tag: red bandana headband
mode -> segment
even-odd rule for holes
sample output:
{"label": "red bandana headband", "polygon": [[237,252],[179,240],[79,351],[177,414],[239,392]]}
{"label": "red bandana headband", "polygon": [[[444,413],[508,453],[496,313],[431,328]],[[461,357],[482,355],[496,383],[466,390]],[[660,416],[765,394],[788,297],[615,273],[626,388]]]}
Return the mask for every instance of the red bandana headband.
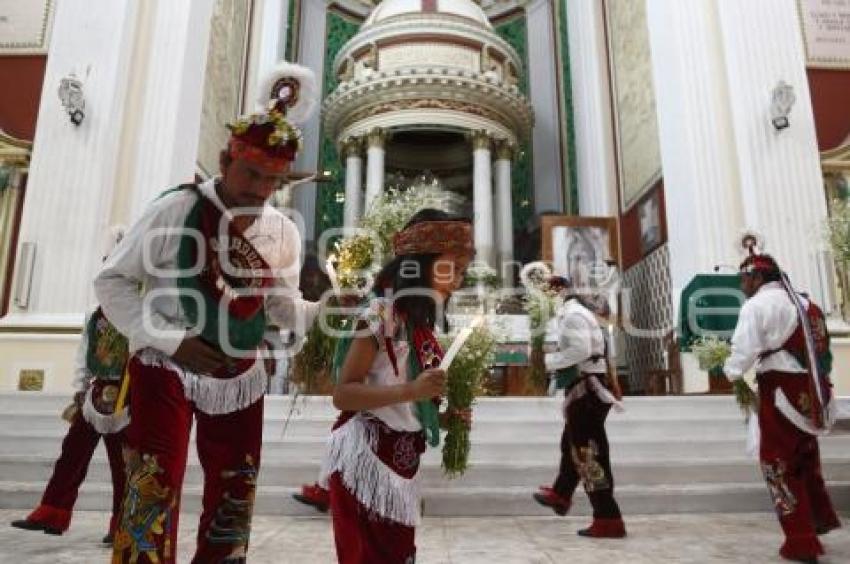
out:
{"label": "red bandana headband", "polygon": [[237,159],[245,160],[258,165],[275,172],[281,173],[286,171],[291,161],[293,161],[296,155],[297,149],[293,148],[287,151],[282,151],[272,154],[266,149],[258,147],[240,139],[233,137],[229,140],[228,149],[229,154],[232,158]]}
{"label": "red bandana headband", "polygon": [[441,254],[445,253],[474,255],[474,249],[471,224],[461,221],[426,221],[412,226],[396,234],[393,241],[393,251],[396,256],[419,254]]}
{"label": "red bandana headband", "polygon": [[756,272],[763,273],[768,273],[780,270],[778,265],[773,258],[767,255],[751,255],[742,265],[740,271],[745,274],[752,274]]}

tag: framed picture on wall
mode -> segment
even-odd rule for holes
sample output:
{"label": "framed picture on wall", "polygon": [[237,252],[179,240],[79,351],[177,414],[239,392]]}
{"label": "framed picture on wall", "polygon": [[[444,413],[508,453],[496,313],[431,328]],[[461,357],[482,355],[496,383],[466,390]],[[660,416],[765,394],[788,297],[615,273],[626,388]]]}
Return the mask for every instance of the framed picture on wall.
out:
{"label": "framed picture on wall", "polygon": [[638,204],[638,210],[640,233],[640,244],[641,254],[645,256],[657,248],[663,242],[662,225],[661,227],[660,193],[656,190]]}
{"label": "framed picture on wall", "polygon": [[0,55],[42,55],[47,53],[52,29],[53,14],[55,10],[55,0],[28,0],[24,2],[20,0],[0,0]]}
{"label": "framed picture on wall", "polygon": [[559,215],[541,217],[542,239],[542,259],[551,265],[553,274],[569,277],[576,288],[589,294],[593,294],[598,290],[605,295],[617,281],[619,260],[616,219],[606,217],[584,217]]}
{"label": "framed picture on wall", "polygon": [[843,0],[797,0],[806,54],[806,60],[808,68],[817,68],[841,70],[850,70],[850,2]]}

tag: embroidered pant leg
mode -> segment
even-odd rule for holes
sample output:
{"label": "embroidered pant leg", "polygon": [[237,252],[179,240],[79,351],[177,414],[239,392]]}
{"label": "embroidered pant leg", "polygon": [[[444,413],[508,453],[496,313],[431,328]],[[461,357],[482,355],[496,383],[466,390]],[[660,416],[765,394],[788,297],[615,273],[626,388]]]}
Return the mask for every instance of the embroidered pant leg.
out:
{"label": "embroidered pant leg", "polygon": [[[761,400],[759,408],[759,421],[761,432],[760,459],[764,477],[773,500],[776,513],[785,535],[785,541],[780,551],[783,556],[790,558],[813,558],[823,553],[823,548],[816,537],[809,494],[806,457],[807,445],[811,436],[801,431],[783,416],[774,405],[774,388],[766,388],[759,384],[759,393]],[[792,387],[781,386],[792,405],[797,403],[799,392]]]}
{"label": "embroidered pant leg", "polygon": [[811,437],[808,443],[805,467],[806,485],[810,500],[815,527],[822,527],[830,529],[840,527],[841,525],[827,490],[823,476],[821,460],[818,442],[816,437]]}
{"label": "embroidered pant leg", "polygon": [[622,517],[619,507],[613,496],[614,488],[614,481],[611,469],[608,440],[604,425],[611,406],[602,402],[592,391],[571,403],[567,410],[571,452],[576,469],[593,508],[593,519],[618,519]]}
{"label": "embroidered pant leg", "polygon": [[204,473],[203,511],[200,520],[197,541],[197,549],[193,562],[200,564],[233,564],[245,562],[248,548],[262,441],[263,411],[263,397],[245,409],[222,415],[210,415],[196,411],[197,429],[197,451]]}
{"label": "embroidered pant leg", "polygon": [[572,454],[572,448],[570,436],[570,429],[569,420],[566,419],[560,442],[561,455],[559,471],[553,486],[553,490],[562,497],[570,500],[580,480]]}
{"label": "embroidered pant leg", "polygon": [[117,524],[118,517],[125,492],[126,475],[123,455],[124,437],[123,432],[103,435],[104,444],[106,448],[111,475],[113,495],[112,511],[109,528],[109,533],[114,534]]}
{"label": "embroidered pant leg", "polygon": [[339,564],[414,564],[416,551],[414,528],[375,517],[347,490],[338,472],[330,476],[330,499],[337,556]]}
{"label": "embroidered pant leg", "polygon": [[29,519],[63,531],[70,525],[71,514],[78,495],[79,488],[86,476],[91,459],[101,436],[84,418],[78,411],[62,443],[60,454],[55,464],[53,473],[47,485],[39,506],[30,514]]}
{"label": "embroidered pant leg", "polygon": [[192,422],[192,407],[185,397],[183,387],[177,375],[168,369],[144,365],[134,356],[128,365],[131,382],[130,406],[131,420],[125,431],[127,446],[127,480],[118,527],[113,545],[113,563],[154,562],[173,564],[175,559],[180,499],[187,460],[188,445]]}

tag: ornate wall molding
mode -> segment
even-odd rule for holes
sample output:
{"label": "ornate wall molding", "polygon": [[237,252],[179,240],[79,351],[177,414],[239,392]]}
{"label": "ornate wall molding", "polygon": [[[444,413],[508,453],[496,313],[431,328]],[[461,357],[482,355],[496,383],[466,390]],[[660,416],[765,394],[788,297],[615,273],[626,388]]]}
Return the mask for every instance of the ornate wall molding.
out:
{"label": "ornate wall molding", "polygon": [[506,53],[518,67],[522,65],[520,57],[508,42],[493,34],[493,31],[470,23],[462,18],[454,19],[444,14],[408,14],[383,21],[378,25],[365,28],[341,48],[334,61],[334,68],[339,69],[345,59],[352,57],[356,53],[373,44],[379,45],[383,42],[392,42],[400,38],[421,36],[425,29],[430,37],[456,38],[461,37],[467,40],[469,44],[479,46],[488,45]]}
{"label": "ornate wall molding", "polygon": [[483,130],[477,130],[471,133],[471,138],[473,150],[486,150],[491,151],[493,147],[493,138],[490,132]]}
{"label": "ornate wall molding", "polygon": [[[528,138],[533,122],[533,112],[528,102],[515,87],[504,88],[496,84],[495,80],[483,77],[480,73],[437,73],[438,69],[426,69],[421,73],[417,68],[393,73],[378,73],[377,78],[372,80],[358,79],[340,85],[339,89],[327,98],[324,106],[325,126],[332,137],[339,138],[341,132],[349,129],[359,121],[385,113],[413,109],[440,109],[482,117],[497,122],[520,138]],[[475,102],[471,102],[470,92],[476,92]]]}

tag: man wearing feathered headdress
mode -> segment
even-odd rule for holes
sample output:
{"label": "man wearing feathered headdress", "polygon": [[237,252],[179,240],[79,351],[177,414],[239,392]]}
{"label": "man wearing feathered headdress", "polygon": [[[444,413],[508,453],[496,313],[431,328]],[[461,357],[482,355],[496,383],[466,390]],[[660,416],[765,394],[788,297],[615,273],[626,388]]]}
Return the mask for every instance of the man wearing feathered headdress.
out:
{"label": "man wearing feathered headdress", "polygon": [[755,364],[758,388],[758,418],[760,429],[760,461],[764,477],[774,502],[776,512],[786,537],[780,551],[781,556],[792,561],[815,562],[824,549],[816,536],[841,526],[824,485],[817,437],[827,432],[833,422],[834,405],[829,377],[831,357],[824,314],[816,304],[793,290],[787,277],[774,258],[759,251],[759,238],[751,233],[742,238],[742,245],[749,253],[740,266],[741,288],[748,298],[741,309],[731,345],[731,354],[723,367],[727,377],[734,382],[737,393],[747,395],[752,393],[741,377]]}
{"label": "man wearing feathered headdress", "polygon": [[306,117],[304,110],[313,105],[314,77],[307,69],[284,63],[267,83],[262,109],[229,125],[231,136],[220,158],[221,176],[200,185],[190,184],[171,189],[159,197],[127,234],[94,281],[96,293],[106,315],[129,340],[130,408],[133,417],[125,433],[129,449],[126,492],[114,542],[114,562],[174,562],[181,492],[193,415],[196,421],[197,452],[204,471],[204,495],[194,562],[245,562],[262,443],[263,399],[267,383],[263,337],[268,325],[302,334],[318,314],[318,305],[303,300],[298,290],[301,241],[296,225],[267,202],[287,182],[290,166],[301,146],[301,133],[292,122]]}

